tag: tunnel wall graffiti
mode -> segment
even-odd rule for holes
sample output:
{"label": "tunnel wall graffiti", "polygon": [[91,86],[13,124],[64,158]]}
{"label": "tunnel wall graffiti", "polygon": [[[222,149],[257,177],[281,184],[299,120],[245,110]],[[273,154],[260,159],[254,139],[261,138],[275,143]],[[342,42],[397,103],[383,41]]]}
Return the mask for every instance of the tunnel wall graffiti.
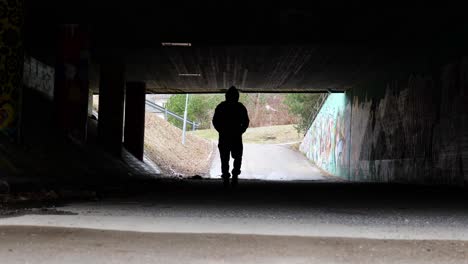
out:
{"label": "tunnel wall graffiti", "polygon": [[[405,79],[370,84],[353,88],[346,92],[344,100],[339,101],[329,97],[308,132],[301,146],[301,150],[320,167],[331,174],[356,181],[400,182],[417,183],[460,184],[468,181],[467,171],[468,155],[468,118],[467,114],[468,90],[468,57],[425,73],[411,74]],[[327,121],[338,128],[341,124],[345,127],[333,130],[323,125],[326,116],[337,116],[337,121]],[[328,145],[335,150],[335,156],[323,151]],[[337,138],[343,138],[341,143],[337,144]],[[343,155],[337,160],[337,151]],[[335,106],[330,108],[330,103]]]}
{"label": "tunnel wall graffiti", "polygon": [[55,140],[54,125],[53,97],[54,93],[54,78],[55,72],[54,68],[47,65],[32,57],[26,56],[24,63],[22,101],[20,131],[21,140],[24,145],[30,147],[44,146],[45,150]]}
{"label": "tunnel wall graffiti", "polygon": [[0,0],[0,132],[13,137],[17,133],[19,96],[21,86],[23,62],[23,47],[22,36],[23,14],[23,0],[12,0],[10,1]]}
{"label": "tunnel wall graffiti", "polygon": [[341,176],[346,173],[345,171],[347,166],[346,155],[344,155],[346,147],[344,116],[345,110],[345,94],[330,94],[322,107],[315,120],[308,131],[300,147],[301,151],[306,154],[307,157],[315,162],[319,167],[328,172],[335,175]]}
{"label": "tunnel wall graffiti", "polygon": [[53,100],[54,90],[54,80],[55,72],[54,68],[47,65],[41,62],[34,58],[30,57],[25,57],[24,64],[23,79],[23,83],[25,86],[38,91],[49,99]]}

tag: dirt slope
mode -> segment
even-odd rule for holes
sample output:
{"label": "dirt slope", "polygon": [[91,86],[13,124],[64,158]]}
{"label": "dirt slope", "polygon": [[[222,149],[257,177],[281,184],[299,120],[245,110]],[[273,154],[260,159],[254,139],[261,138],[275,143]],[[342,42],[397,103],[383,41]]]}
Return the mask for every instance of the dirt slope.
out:
{"label": "dirt slope", "polygon": [[182,145],[182,130],[175,127],[163,119],[152,113],[146,113],[145,142],[145,153],[151,159],[161,168],[166,175],[187,177],[197,175],[207,175],[209,171],[214,146],[212,142],[194,135],[187,133],[185,145]]}

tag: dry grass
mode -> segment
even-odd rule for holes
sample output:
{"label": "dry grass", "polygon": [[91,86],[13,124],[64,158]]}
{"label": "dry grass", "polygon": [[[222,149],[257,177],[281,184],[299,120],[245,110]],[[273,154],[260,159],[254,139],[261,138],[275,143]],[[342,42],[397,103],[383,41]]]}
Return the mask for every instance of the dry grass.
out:
{"label": "dry grass", "polygon": [[213,143],[208,140],[204,139],[192,134],[187,133],[185,146],[181,143],[182,131],[156,115],[151,113],[146,113],[145,148],[146,155],[156,163],[166,174],[170,175],[183,176],[204,175],[208,173],[210,167],[213,150]]}
{"label": "dry grass", "polygon": [[[243,136],[243,142],[247,143],[279,144],[284,143],[297,142],[303,140],[303,135],[297,132],[293,125],[279,125],[277,126],[258,127],[252,128],[248,128],[246,132]],[[218,141],[218,134],[216,130],[212,129],[208,129],[204,130],[200,130],[189,133],[200,137],[214,141]]]}

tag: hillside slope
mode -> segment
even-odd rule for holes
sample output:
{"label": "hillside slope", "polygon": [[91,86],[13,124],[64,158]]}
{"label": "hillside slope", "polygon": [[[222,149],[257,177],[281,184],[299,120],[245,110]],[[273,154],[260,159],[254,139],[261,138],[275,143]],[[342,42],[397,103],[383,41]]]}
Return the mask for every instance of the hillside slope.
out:
{"label": "hillside slope", "polygon": [[214,144],[210,141],[188,133],[187,132],[185,145],[181,143],[182,135],[182,131],[156,115],[151,113],[146,113],[145,136],[145,154],[162,169],[163,173],[170,176],[182,176],[186,177],[196,175],[207,175],[210,167]]}

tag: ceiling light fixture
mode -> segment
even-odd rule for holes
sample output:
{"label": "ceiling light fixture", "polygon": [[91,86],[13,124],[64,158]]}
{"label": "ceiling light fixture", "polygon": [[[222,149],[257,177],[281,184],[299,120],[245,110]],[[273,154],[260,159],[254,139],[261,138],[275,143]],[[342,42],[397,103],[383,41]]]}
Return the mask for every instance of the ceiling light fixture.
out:
{"label": "ceiling light fixture", "polygon": [[197,73],[180,73],[177,75],[181,76],[196,77],[201,77],[201,74]]}
{"label": "ceiling light fixture", "polygon": [[162,44],[161,42],[162,46],[172,46],[185,47],[189,47],[193,44],[189,43],[185,43],[169,42],[163,42]]}

